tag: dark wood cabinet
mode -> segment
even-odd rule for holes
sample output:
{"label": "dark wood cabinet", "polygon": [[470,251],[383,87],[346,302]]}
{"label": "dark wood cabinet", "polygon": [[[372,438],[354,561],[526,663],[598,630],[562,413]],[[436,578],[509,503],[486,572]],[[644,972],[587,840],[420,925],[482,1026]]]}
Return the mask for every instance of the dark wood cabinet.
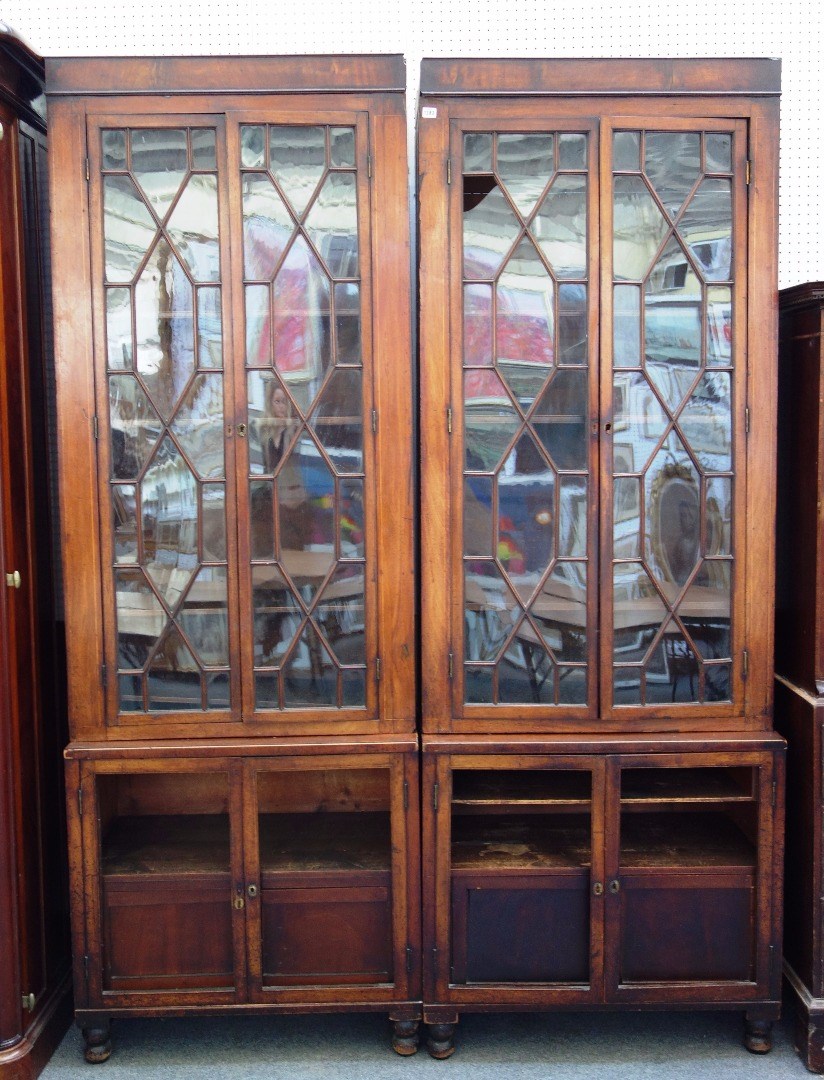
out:
{"label": "dark wood cabinet", "polygon": [[820,506],[824,475],[824,458],[821,427],[821,405],[824,374],[824,283],[809,283],[781,291],[779,299],[779,461],[776,620],[776,725],[788,741],[787,850],[785,913],[785,973],[794,995],[797,1016],[796,1045],[809,1070],[824,1073],[824,956],[821,945],[821,929],[824,922],[822,871],[822,764],[824,721],[824,654],[822,650],[822,575],[824,568]]}
{"label": "dark wood cabinet", "polygon": [[769,1049],[769,1023],[779,1009],[781,740],[772,733],[773,541],[775,433],[777,61],[434,60],[423,62],[419,121],[422,506],[422,687],[424,763],[426,957],[435,956],[423,999],[434,1053],[446,1057],[459,1010],[577,1006],[744,1008],[750,1050]]}
{"label": "dark wood cabinet", "polygon": [[48,64],[55,236],[56,311],[71,730],[67,754],[77,1010],[90,1062],[107,1058],[111,1017],[232,1011],[385,1010],[395,1023],[395,1049],[414,1053],[421,1008],[419,858],[415,700],[410,277],[403,62],[399,56],[366,57],[54,60]]}
{"label": "dark wood cabinet", "polygon": [[65,677],[63,673],[59,575],[56,570],[56,471],[53,442],[54,415],[48,248],[47,153],[42,61],[4,23],[0,27],[0,957],[0,1077],[27,1080],[38,1075],[69,1023],[71,1001],[67,878],[60,756],[66,737]]}

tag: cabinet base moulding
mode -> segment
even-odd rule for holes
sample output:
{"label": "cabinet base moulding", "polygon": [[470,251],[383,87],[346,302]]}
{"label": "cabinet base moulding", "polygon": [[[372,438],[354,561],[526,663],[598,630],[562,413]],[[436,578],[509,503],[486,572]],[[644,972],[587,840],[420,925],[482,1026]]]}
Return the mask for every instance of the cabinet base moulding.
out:
{"label": "cabinet base moulding", "polygon": [[0,1050],[0,1080],[35,1080],[41,1073],[70,1026],[72,1015],[72,996],[71,973],[67,971],[63,978],[57,983],[47,1001],[41,1006],[37,1019],[19,1042],[10,1047]]}

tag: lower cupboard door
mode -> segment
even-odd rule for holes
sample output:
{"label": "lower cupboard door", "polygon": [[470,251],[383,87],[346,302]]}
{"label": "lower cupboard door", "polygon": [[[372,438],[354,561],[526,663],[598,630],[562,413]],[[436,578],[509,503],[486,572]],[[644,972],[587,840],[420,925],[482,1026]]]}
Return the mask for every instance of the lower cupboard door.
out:
{"label": "lower cupboard door", "polygon": [[235,984],[233,953],[231,893],[229,875],[215,875],[209,881],[204,874],[200,881],[163,880],[140,878],[104,878],[102,891],[104,935],[103,990],[126,992],[169,992],[201,989],[233,991]]}
{"label": "lower cupboard door", "polygon": [[590,982],[590,927],[589,872],[534,877],[509,875],[494,877],[453,875],[452,900],[452,983],[536,983],[584,986]]}
{"label": "lower cupboard door", "polygon": [[389,885],[348,887],[288,888],[268,887],[264,884],[261,897],[261,935],[263,988],[308,985],[386,984],[393,982],[392,917],[391,892]]}

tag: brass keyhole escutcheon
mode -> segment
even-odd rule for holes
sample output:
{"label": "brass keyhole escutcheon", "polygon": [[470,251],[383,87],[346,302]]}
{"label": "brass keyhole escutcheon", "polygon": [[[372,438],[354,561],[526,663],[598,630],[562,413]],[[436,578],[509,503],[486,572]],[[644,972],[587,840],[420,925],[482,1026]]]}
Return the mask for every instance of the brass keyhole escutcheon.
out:
{"label": "brass keyhole escutcheon", "polygon": [[233,901],[233,905],[236,910],[241,910],[244,908],[245,904],[244,898],[241,896],[236,896]]}
{"label": "brass keyhole escutcheon", "polygon": [[238,423],[236,430],[239,437],[245,437],[247,433],[247,425],[244,423]]}
{"label": "brass keyhole escutcheon", "polygon": [[593,886],[593,892],[595,896],[600,896],[604,893],[604,888],[603,883],[599,882],[595,882]]}
{"label": "brass keyhole escutcheon", "polygon": [[6,582],[8,587],[19,589],[21,586],[21,574],[16,570],[11,573],[6,573]]}
{"label": "brass keyhole escutcheon", "polygon": [[253,899],[257,896],[258,890],[256,884],[249,884],[248,889],[248,893],[249,897]]}
{"label": "brass keyhole escutcheon", "polygon": [[613,894],[617,894],[620,890],[620,881],[617,879],[613,879],[609,884],[609,891]]}

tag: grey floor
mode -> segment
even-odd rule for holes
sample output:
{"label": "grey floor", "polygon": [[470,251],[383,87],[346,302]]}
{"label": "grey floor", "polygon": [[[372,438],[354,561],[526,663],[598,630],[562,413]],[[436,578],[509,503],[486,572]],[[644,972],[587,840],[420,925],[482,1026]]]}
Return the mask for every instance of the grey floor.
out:
{"label": "grey floor", "polygon": [[127,1078],[187,1078],[309,1080],[344,1077],[348,1080],[417,1080],[437,1076],[442,1080],[498,1080],[502,1077],[578,1080],[759,1080],[810,1076],[792,1047],[792,1012],[786,1007],[784,1020],[776,1026],[773,1051],[763,1058],[748,1054],[741,1043],[742,1019],[737,1013],[651,1013],[463,1015],[457,1030],[457,1053],[448,1061],[434,1061],[422,1048],[414,1058],[400,1058],[390,1050],[388,1021],[381,1015],[284,1016],[120,1021],[113,1025],[114,1054],[105,1065],[91,1066],[83,1063],[81,1034],[72,1027],[42,1075],[45,1080],[123,1080]]}

